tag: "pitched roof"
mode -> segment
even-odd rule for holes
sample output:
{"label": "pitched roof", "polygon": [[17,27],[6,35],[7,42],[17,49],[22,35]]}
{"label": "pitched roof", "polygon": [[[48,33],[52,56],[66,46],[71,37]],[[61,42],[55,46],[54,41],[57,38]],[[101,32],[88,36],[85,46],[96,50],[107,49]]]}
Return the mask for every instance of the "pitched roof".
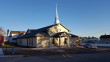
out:
{"label": "pitched roof", "polygon": [[[51,25],[49,26],[37,29],[28,29],[26,33],[23,35],[18,38],[26,37],[37,36],[39,36],[37,34],[43,34],[48,36],[49,35],[46,31],[51,27],[55,25]],[[28,31],[29,31],[29,32],[28,33]],[[40,35],[40,36],[41,36],[42,35]]]}
{"label": "pitched roof", "polygon": [[110,35],[101,35],[100,38],[110,38]]}
{"label": "pitched roof", "polygon": [[[41,36],[43,35],[39,35],[37,34],[42,34],[46,36],[50,36],[47,31],[49,31],[47,30],[53,26],[55,26],[59,24],[55,24],[53,25],[52,25],[45,27],[37,29],[28,29],[26,33],[24,33],[26,34],[19,37],[19,38],[26,37],[37,36]],[[63,25],[62,26],[65,28]],[[67,27],[66,29],[68,30]],[[61,25],[61,24],[60,23],[60,25]]]}
{"label": "pitched roof", "polygon": [[71,34],[69,35],[72,37],[79,37],[77,35]]}
{"label": "pitched roof", "polygon": [[14,38],[19,38],[21,36],[25,34],[23,33],[20,34],[19,33],[17,37]]}
{"label": "pitched roof", "polygon": [[25,33],[25,31],[10,31],[11,34],[20,34]]}
{"label": "pitched roof", "polygon": [[[58,23],[62,26],[70,32],[70,30],[65,27],[65,26],[60,23]],[[57,25],[58,25],[58,24],[54,24]]]}
{"label": "pitched roof", "polygon": [[56,33],[56,34],[52,36],[55,37],[60,37],[61,35],[64,36],[64,37],[66,36],[61,34],[67,33],[66,34],[66,35],[70,36],[69,35],[68,33],[64,32],[58,32],[60,33]]}

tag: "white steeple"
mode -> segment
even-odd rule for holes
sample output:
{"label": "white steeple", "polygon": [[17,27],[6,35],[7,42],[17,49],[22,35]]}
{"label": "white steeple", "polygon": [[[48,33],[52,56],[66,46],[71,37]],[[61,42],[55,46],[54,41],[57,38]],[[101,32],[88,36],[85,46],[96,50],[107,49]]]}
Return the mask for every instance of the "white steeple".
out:
{"label": "white steeple", "polygon": [[56,12],[55,23],[56,24],[60,23],[58,16],[57,4],[56,5]]}

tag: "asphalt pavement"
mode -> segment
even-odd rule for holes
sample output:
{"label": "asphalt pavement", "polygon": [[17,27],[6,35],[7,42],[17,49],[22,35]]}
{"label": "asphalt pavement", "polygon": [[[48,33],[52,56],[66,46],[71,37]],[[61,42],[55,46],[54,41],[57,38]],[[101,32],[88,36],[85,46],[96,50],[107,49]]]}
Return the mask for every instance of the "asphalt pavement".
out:
{"label": "asphalt pavement", "polygon": [[62,54],[64,55],[59,55],[45,56],[36,56],[22,57],[10,57],[0,58],[0,62],[110,62],[110,53],[93,53],[89,54],[64,54],[66,55]]}

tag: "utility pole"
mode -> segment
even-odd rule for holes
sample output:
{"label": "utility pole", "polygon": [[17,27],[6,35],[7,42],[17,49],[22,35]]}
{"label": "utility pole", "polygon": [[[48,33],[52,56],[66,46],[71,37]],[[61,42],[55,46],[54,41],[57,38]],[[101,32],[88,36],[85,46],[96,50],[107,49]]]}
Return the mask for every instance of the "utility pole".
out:
{"label": "utility pole", "polygon": [[9,28],[7,31],[7,36],[6,47],[6,52],[7,50],[7,44],[8,40]]}

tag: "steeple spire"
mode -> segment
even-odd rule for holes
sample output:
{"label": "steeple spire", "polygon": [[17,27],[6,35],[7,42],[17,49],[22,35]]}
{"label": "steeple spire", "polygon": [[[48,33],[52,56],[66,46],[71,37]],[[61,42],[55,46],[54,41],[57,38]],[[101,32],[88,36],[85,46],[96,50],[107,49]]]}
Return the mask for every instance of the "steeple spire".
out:
{"label": "steeple spire", "polygon": [[60,23],[58,16],[57,4],[56,5],[56,12],[55,23],[56,24]]}

